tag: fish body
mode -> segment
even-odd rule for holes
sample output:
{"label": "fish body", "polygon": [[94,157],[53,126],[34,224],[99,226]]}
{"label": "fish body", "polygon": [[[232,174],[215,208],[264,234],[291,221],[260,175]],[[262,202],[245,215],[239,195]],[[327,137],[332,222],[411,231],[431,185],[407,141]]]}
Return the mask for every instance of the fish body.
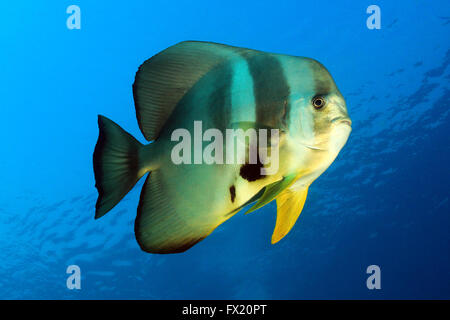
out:
{"label": "fish body", "polygon": [[[212,43],[187,41],[180,43],[165,50],[146,61],[138,70],[133,88],[137,118],[141,129],[146,139],[153,142],[144,146],[109,119],[99,115],[100,134],[94,153],[94,170],[99,197],[96,206],[96,218],[103,216],[117,204],[142,176],[149,173],[141,193],[135,227],[136,239],[144,251],[155,253],[173,253],[185,251],[207,236],[217,227],[247,205],[253,203],[249,213],[276,199],[277,203],[277,221],[271,243],[279,241],[293,226],[303,207],[310,184],[328,168],[346,142],[351,130],[351,124],[344,100],[327,70],[314,59],[275,54]],[[255,132],[256,136],[227,137],[230,130],[240,130],[245,133]],[[213,161],[203,161],[208,147],[214,146]],[[257,157],[252,159],[249,150],[257,150]],[[174,155],[190,161],[174,161]],[[227,163],[230,150],[232,154],[231,161]],[[180,148],[181,143],[187,143],[188,147]],[[260,136],[258,132],[266,132],[267,136]],[[189,139],[181,137],[187,132]]]}

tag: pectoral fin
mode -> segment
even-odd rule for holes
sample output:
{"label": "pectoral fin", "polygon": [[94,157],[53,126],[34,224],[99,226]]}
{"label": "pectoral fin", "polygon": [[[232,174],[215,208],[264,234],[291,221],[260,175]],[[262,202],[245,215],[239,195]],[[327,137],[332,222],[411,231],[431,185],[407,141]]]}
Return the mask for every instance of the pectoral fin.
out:
{"label": "pectoral fin", "polygon": [[266,187],[263,195],[259,198],[257,203],[252,206],[246,213],[247,214],[256,210],[262,207],[270,202],[277,197],[280,193],[291,185],[296,181],[297,175],[290,175],[292,176],[287,176],[282,180],[271,184]]}
{"label": "pectoral fin", "polygon": [[276,225],[272,236],[271,243],[274,244],[283,238],[291,230],[299,216],[302,210],[307,196],[308,188],[307,188],[296,191],[293,191],[289,189],[286,189],[278,195],[276,199],[277,203],[277,214]]}

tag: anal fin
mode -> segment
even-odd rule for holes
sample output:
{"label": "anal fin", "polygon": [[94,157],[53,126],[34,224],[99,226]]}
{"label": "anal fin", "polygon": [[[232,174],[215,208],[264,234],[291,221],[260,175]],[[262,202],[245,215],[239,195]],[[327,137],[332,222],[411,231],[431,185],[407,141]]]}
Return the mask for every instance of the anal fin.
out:
{"label": "anal fin", "polygon": [[[179,253],[187,250],[208,236],[217,227],[231,216],[215,212],[207,198],[195,199],[193,194],[204,195],[204,192],[196,193],[201,184],[197,183],[198,189],[189,188],[191,183],[196,184],[192,175],[186,175],[184,179],[174,179],[182,173],[175,167],[166,166],[151,172],[148,176],[142,190],[138,209],[138,213],[135,223],[135,234],[142,251],[153,253]],[[185,184],[179,181],[186,181]]]}

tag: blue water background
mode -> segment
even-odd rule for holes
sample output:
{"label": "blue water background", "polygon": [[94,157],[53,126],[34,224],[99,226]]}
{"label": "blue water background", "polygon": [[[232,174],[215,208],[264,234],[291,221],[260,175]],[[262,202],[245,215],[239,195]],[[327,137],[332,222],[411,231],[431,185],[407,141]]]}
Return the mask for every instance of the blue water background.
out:
{"label": "blue water background", "polygon": [[[450,298],[450,213],[449,194],[450,132],[449,127],[450,105],[450,1],[175,1],[19,1],[0,2],[0,180],[0,299],[49,299],[335,299]],[[305,207],[294,229],[277,245],[269,244],[277,211],[274,203],[250,215],[239,214],[222,225],[209,237],[185,253],[176,255],[150,255],[141,251],[134,238],[134,222],[142,180],[114,210],[99,220],[94,221],[94,207],[97,196],[92,167],[92,154],[98,134],[97,114],[105,114],[144,143],[136,121],[131,87],[137,67],[145,60],[169,46],[184,40],[202,40],[318,59],[329,69],[346,100],[353,123],[353,131],[347,144],[331,167],[311,187]],[[69,264],[79,264],[82,274],[82,290],[68,290],[66,269]],[[65,9],[73,3],[81,7],[81,30],[67,30]],[[368,290],[366,268],[373,263],[381,268],[381,290]],[[368,30],[366,8],[372,4],[380,5],[382,29]]]}

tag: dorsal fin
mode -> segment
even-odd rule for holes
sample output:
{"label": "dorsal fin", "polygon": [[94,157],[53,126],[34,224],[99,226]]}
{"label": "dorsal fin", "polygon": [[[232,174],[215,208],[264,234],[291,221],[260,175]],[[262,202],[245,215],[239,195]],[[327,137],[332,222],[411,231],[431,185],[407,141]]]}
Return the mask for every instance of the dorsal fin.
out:
{"label": "dorsal fin", "polygon": [[185,41],[168,48],[144,62],[138,69],[133,86],[133,92],[136,110],[136,114],[140,129],[147,140],[155,140],[158,136],[160,131],[179,101],[194,84],[209,71],[220,64],[230,60],[238,53],[249,49],[246,49],[208,42]]}

